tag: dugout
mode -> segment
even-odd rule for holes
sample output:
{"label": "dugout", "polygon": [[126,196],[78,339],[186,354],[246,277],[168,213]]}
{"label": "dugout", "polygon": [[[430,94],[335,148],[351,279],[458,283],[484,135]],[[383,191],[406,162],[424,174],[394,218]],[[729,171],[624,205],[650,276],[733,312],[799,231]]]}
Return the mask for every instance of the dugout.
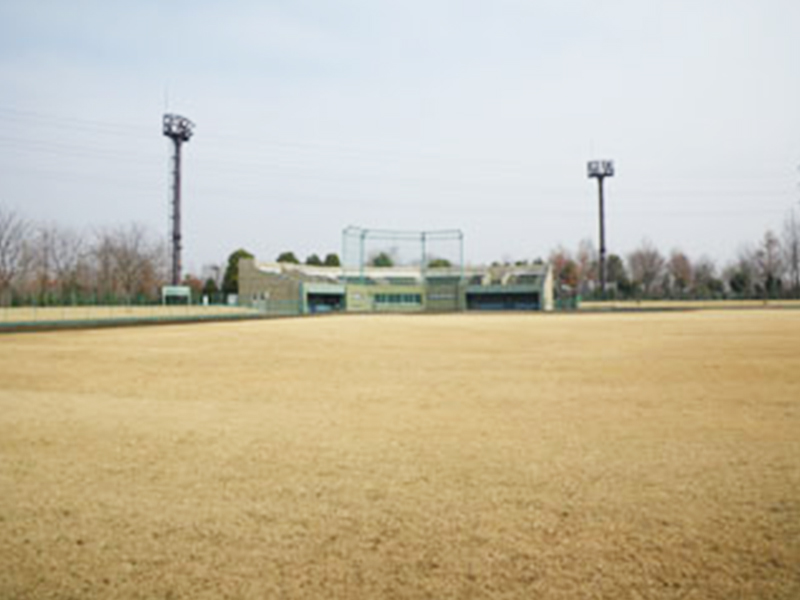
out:
{"label": "dugout", "polygon": [[530,289],[478,288],[468,288],[466,295],[466,306],[468,310],[491,310],[495,311],[510,310],[522,311],[527,310],[541,310],[541,296],[538,290]]}
{"label": "dugout", "polygon": [[467,279],[465,294],[465,305],[467,310],[496,311],[528,311],[553,310],[552,271],[548,264],[538,263],[539,264],[508,266],[500,265],[481,270],[473,270]]}
{"label": "dugout", "polygon": [[323,313],[341,311],[346,309],[346,293],[345,286],[340,284],[320,283],[302,283],[301,291],[304,302],[304,312],[309,313]]}

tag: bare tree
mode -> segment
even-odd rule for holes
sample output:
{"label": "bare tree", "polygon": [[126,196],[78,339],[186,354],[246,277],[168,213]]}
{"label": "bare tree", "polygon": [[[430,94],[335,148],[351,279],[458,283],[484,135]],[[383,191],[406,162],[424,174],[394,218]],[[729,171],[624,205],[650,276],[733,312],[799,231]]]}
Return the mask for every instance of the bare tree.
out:
{"label": "bare tree", "polygon": [[755,294],[755,286],[757,278],[756,272],[757,272],[755,255],[755,251],[750,247],[746,246],[742,246],[738,251],[737,259],[725,269],[724,276],[732,292],[739,298],[752,298]]}
{"label": "bare tree", "polygon": [[143,227],[136,224],[109,230],[102,230],[97,233],[92,253],[94,264],[96,287],[99,294],[106,299],[117,298],[129,302],[137,297],[143,296],[151,299],[157,295],[159,287],[163,284],[165,270],[163,245],[153,241]]}
{"label": "bare tree", "polygon": [[782,287],[783,261],[782,252],[780,241],[772,231],[768,230],[765,234],[763,239],[757,250],[755,255],[758,272],[759,281],[765,297],[776,297],[780,294]]}
{"label": "bare tree", "polygon": [[788,276],[791,284],[793,295],[800,298],[800,222],[796,219],[794,209],[789,216],[785,219],[783,227],[783,241],[784,259]]}
{"label": "bare tree", "polygon": [[114,257],[114,236],[110,230],[95,231],[90,253],[90,258],[92,262],[92,286],[97,296],[97,300],[102,302],[106,299],[116,295],[117,287],[115,280]]}
{"label": "bare tree", "polygon": [[693,279],[694,293],[696,297],[705,299],[714,298],[723,298],[725,290],[724,283],[717,275],[717,268],[715,262],[709,256],[702,256],[695,261],[693,272]]}
{"label": "bare tree", "polygon": [[629,269],[633,282],[640,285],[644,296],[647,297],[654,295],[656,284],[662,275],[664,270],[665,260],[656,247],[648,240],[644,240],[639,248],[629,254],[628,259]]}
{"label": "bare tree", "polygon": [[618,254],[610,254],[606,263],[606,270],[607,286],[609,286],[611,293],[616,297],[627,297],[631,292],[631,286],[623,259]]}
{"label": "bare tree", "polygon": [[579,272],[577,264],[573,259],[570,252],[562,246],[559,246],[549,254],[549,261],[553,269],[553,274],[556,286],[555,292],[558,297],[570,297],[577,292],[577,287],[579,283]]}
{"label": "bare tree", "polygon": [[52,267],[61,297],[64,302],[68,298],[73,301],[76,295],[87,291],[89,287],[90,269],[88,260],[89,252],[84,236],[74,230],[66,229],[57,229],[55,235],[51,237],[52,251]]}
{"label": "bare tree", "polygon": [[579,284],[580,293],[584,296],[588,295],[590,291],[596,289],[599,275],[598,270],[598,262],[597,253],[590,239],[584,239],[580,241],[575,259],[578,268]]}
{"label": "bare tree", "polygon": [[0,304],[8,304],[11,296],[14,279],[18,276],[23,265],[26,239],[29,231],[28,223],[11,210],[7,210],[0,206]]}
{"label": "bare tree", "polygon": [[149,261],[147,242],[143,228],[137,225],[132,225],[126,228],[118,228],[115,232],[112,254],[117,282],[124,297],[129,301],[138,293],[143,292],[143,281],[148,275]]}
{"label": "bare tree", "polygon": [[58,282],[55,267],[58,251],[56,247],[57,241],[60,236],[60,231],[55,224],[37,226],[25,246],[25,270],[27,274],[26,289],[27,295],[35,297],[38,304],[41,302],[48,303],[58,288]]}
{"label": "bare tree", "polygon": [[672,252],[666,266],[670,284],[677,292],[679,296],[684,296],[692,284],[693,275],[691,262],[687,255],[679,250],[675,249]]}

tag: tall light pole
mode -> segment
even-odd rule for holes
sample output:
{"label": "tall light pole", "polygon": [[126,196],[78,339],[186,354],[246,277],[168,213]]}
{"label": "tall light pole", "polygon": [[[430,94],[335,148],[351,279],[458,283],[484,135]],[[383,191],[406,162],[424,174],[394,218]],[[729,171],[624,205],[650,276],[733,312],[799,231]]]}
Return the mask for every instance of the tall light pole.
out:
{"label": "tall light pole", "polygon": [[600,281],[601,297],[605,299],[606,277],[605,261],[606,257],[605,234],[604,199],[604,189],[603,185],[605,177],[612,177],[614,174],[614,165],[612,160],[595,160],[588,162],[587,169],[589,178],[596,178],[598,182],[599,202],[599,231],[600,235],[599,258],[599,275]]}
{"label": "tall light pole", "polygon": [[172,272],[171,283],[176,286],[180,285],[181,277],[181,162],[181,143],[190,141],[193,131],[194,125],[189,119],[175,114],[165,114],[163,118],[163,134],[171,139],[174,144],[173,167],[173,179],[172,188],[173,194],[172,209]]}

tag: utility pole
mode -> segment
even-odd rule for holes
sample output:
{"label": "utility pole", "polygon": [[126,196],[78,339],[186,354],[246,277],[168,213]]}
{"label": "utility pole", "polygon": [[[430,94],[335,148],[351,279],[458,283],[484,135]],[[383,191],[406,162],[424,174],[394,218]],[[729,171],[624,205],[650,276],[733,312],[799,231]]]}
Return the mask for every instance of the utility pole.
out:
{"label": "utility pole", "polygon": [[589,178],[596,178],[598,182],[599,204],[599,231],[600,235],[599,258],[599,273],[601,296],[605,300],[606,284],[606,272],[605,265],[606,257],[605,234],[604,197],[604,178],[614,176],[614,165],[612,160],[595,160],[588,162],[587,170]]}
{"label": "utility pole", "polygon": [[181,146],[183,142],[188,142],[193,132],[194,124],[187,118],[174,114],[165,114],[163,118],[163,134],[174,142],[172,196],[172,271],[171,284],[177,286],[181,281],[181,152]]}

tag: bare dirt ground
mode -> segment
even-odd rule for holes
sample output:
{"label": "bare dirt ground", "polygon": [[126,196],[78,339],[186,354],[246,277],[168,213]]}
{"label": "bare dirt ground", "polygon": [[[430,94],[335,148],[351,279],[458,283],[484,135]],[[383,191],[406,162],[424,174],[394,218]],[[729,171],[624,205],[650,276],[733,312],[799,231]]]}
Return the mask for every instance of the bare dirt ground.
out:
{"label": "bare dirt ground", "polygon": [[647,314],[339,317],[5,335],[0,337],[0,598],[624,598],[709,599],[800,597],[800,311],[731,311]]}

